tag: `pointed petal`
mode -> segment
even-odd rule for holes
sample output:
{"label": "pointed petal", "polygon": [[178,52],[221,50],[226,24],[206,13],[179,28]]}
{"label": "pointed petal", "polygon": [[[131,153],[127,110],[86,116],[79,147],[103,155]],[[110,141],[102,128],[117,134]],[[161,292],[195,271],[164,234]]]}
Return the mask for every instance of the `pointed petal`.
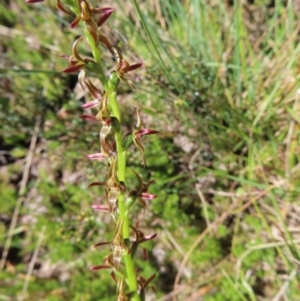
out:
{"label": "pointed petal", "polygon": [[85,88],[83,84],[83,81],[85,77],[85,71],[83,68],[83,71],[82,69],[78,75],[78,81],[83,90],[84,92],[85,90]]}
{"label": "pointed petal", "polygon": [[56,3],[56,7],[63,12],[71,16],[72,15],[62,4],[60,0],[57,0]]}
{"label": "pointed petal", "polygon": [[142,154],[142,165],[145,166],[145,161],[144,148],[139,138],[133,138],[133,141],[135,145],[139,148]]}
{"label": "pointed petal", "polygon": [[132,226],[128,226],[135,232],[136,240],[138,240],[139,234],[138,230],[134,227]]}
{"label": "pointed petal", "polygon": [[153,275],[146,280],[144,281],[143,286],[145,289],[151,281],[156,277],[156,273],[153,274]]}
{"label": "pointed petal", "polygon": [[77,46],[79,42],[80,41],[84,38],[80,37],[73,43],[72,50],[72,51],[74,58],[78,61],[83,62],[83,59],[79,54],[77,50]]}
{"label": "pointed petal", "polygon": [[117,200],[119,195],[119,191],[118,190],[111,188],[113,189],[110,189],[108,196],[108,204],[110,212],[113,212],[116,206]]}
{"label": "pointed petal", "polygon": [[112,149],[110,144],[107,142],[106,138],[108,134],[109,134],[111,130],[111,126],[107,125],[109,126],[104,125],[106,126],[102,126],[102,127],[100,131],[100,140],[101,152],[106,153],[104,154],[108,154],[110,153]]}
{"label": "pointed petal", "polygon": [[102,242],[98,243],[93,246],[95,248],[100,246],[109,245],[113,243],[110,241],[108,242]]}
{"label": "pointed petal", "polygon": [[98,105],[99,105],[99,100],[93,100],[95,101],[91,101],[84,104],[82,106],[83,109],[87,109],[95,107]]}
{"label": "pointed petal", "polygon": [[99,266],[94,266],[90,267],[90,270],[96,270],[109,269],[112,267],[108,265],[97,265]]}
{"label": "pointed petal", "polygon": [[69,59],[69,56],[65,54],[61,54],[63,55],[60,55],[60,57],[67,59]]}
{"label": "pointed petal", "polygon": [[98,45],[99,39],[99,33],[98,26],[96,22],[93,18],[90,19],[85,21],[85,25],[86,29],[91,35],[93,38],[95,45]]}
{"label": "pointed petal", "polygon": [[133,170],[132,171],[135,175],[137,178],[139,183],[136,193],[138,195],[140,195],[141,191],[142,193],[143,187],[143,181],[141,176]]}
{"label": "pointed petal", "polygon": [[129,72],[137,69],[142,67],[143,66],[143,62],[138,62],[140,63],[136,63],[128,66],[126,72]]}
{"label": "pointed petal", "polygon": [[113,12],[114,10],[113,8],[109,7],[104,7],[102,8],[94,8],[90,10],[94,13],[103,14],[108,14]]}
{"label": "pointed petal", "polygon": [[77,16],[76,17],[72,22],[71,21],[70,28],[73,29],[78,25],[81,20],[81,16],[79,15]]}
{"label": "pointed petal", "polygon": [[[137,116],[137,119],[136,130],[140,130],[143,124],[142,125],[142,121],[140,113],[137,107],[135,107],[136,112]],[[135,130],[133,134],[135,135],[136,131]]]}
{"label": "pointed petal", "polygon": [[143,248],[144,259],[147,261],[148,261],[148,254],[147,249]]}
{"label": "pointed petal", "polygon": [[107,155],[103,153],[94,153],[96,154],[91,154],[87,155],[87,158],[91,160],[103,160],[107,158]]}
{"label": "pointed petal", "polygon": [[150,200],[150,201],[156,198],[158,196],[153,194],[152,194],[145,192],[146,193],[142,193],[142,199],[145,200]]}
{"label": "pointed petal", "polygon": [[128,69],[130,66],[130,65],[125,59],[121,58],[118,63],[117,71],[118,71],[122,74],[126,73]]}
{"label": "pointed petal", "polygon": [[85,81],[85,83],[92,97],[96,100],[100,100],[102,96],[102,95],[101,91],[97,89],[93,83],[89,80],[87,81]]}
{"label": "pointed petal", "polygon": [[114,272],[112,271],[110,275],[112,279],[113,279],[116,284],[117,282],[117,280]]}
{"label": "pointed petal", "polygon": [[27,0],[24,2],[31,4],[44,2],[46,0]]}
{"label": "pointed petal", "polygon": [[90,186],[87,187],[101,186],[105,186],[106,184],[106,182],[94,182],[88,185]]}
{"label": "pointed petal", "polygon": [[99,19],[97,21],[97,26],[100,27],[106,22],[113,12],[113,10],[111,11],[106,13],[99,17]]}
{"label": "pointed petal", "polygon": [[81,70],[85,67],[85,63],[81,62],[78,63],[74,65],[69,66],[69,67],[63,70],[62,71],[62,72],[70,74],[71,73],[76,73]]}
{"label": "pointed petal", "polygon": [[82,115],[78,117],[82,119],[85,120],[98,121],[96,117],[92,115]]}
{"label": "pointed petal", "polygon": [[104,212],[110,212],[109,208],[107,207],[109,206],[95,204],[91,206],[92,208],[92,209]]}
{"label": "pointed petal", "polygon": [[153,130],[146,128],[142,128],[137,131],[135,132],[134,133],[136,137],[141,137],[146,135],[150,135],[159,133],[159,131]]}
{"label": "pointed petal", "polygon": [[157,235],[157,233],[153,233],[153,234],[145,236],[141,239],[140,240],[138,243],[140,244],[141,243],[154,239]]}
{"label": "pointed petal", "polygon": [[99,40],[112,54],[113,55],[115,54],[113,50],[113,48],[109,39],[107,36],[101,33],[99,33]]}

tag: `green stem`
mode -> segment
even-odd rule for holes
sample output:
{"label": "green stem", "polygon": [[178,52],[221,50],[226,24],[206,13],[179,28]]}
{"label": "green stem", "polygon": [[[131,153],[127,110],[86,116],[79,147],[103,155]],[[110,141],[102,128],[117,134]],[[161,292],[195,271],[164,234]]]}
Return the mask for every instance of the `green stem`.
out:
{"label": "green stem", "polygon": [[[134,296],[130,299],[133,301],[140,301],[139,295],[137,294],[138,288],[137,282],[134,262],[132,257],[126,250],[123,258],[125,263],[126,273],[126,279],[130,292],[135,292]],[[115,132],[115,138],[117,150],[118,166],[118,176],[119,180],[125,183],[126,173],[126,151],[123,146],[121,127],[120,130]],[[128,213],[125,202],[125,196],[123,192],[121,192],[118,198],[118,205],[119,215],[120,221],[123,221],[122,226],[122,233],[125,244],[129,240],[130,234],[129,222]],[[121,123],[121,117],[119,108],[116,97],[116,89],[118,85],[119,81],[116,74],[112,74],[111,78],[109,81],[108,86],[110,89],[108,93],[109,104],[112,112],[112,115],[118,119],[119,123]]]}
{"label": "green stem", "polygon": [[[116,73],[112,73],[109,79],[106,77],[101,60],[101,52],[87,28],[85,23],[84,26],[84,32],[92,51],[93,57],[97,65],[96,69],[95,69],[104,88],[104,89],[108,94],[109,105],[113,116],[117,118],[121,125],[121,116],[119,107],[117,102],[116,93],[117,87],[119,83],[119,79]],[[123,258],[125,263],[126,273],[126,280],[130,292],[135,294],[131,298],[132,301],[140,301],[140,298],[138,294],[138,286],[134,262],[131,253],[128,253],[127,249],[124,253]],[[125,183],[126,171],[126,151],[123,146],[123,142],[121,129],[119,126],[119,130],[115,130],[115,138],[117,150],[118,165],[117,171],[119,180]],[[122,233],[125,244],[129,241],[130,233],[128,213],[126,205],[124,192],[121,192],[118,198],[119,219],[122,223]]]}
{"label": "green stem", "polygon": [[84,29],[85,35],[89,44],[91,48],[94,59],[97,65],[98,75],[101,82],[105,90],[106,88],[107,90],[107,85],[108,83],[107,78],[105,74],[101,59],[101,52],[97,45],[96,45],[94,40],[92,36],[87,29],[85,23],[84,25]]}

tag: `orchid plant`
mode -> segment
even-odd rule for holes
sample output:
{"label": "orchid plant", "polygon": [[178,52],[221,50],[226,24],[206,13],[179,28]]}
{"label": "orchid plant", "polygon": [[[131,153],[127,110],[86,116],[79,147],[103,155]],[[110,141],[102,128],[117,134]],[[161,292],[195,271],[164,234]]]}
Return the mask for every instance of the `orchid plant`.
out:
{"label": "orchid plant", "polygon": [[[144,127],[139,109],[135,107],[136,115],[136,126],[130,135],[122,133],[122,118],[117,99],[117,89],[120,81],[126,82],[133,90],[133,84],[127,77],[128,73],[142,67],[142,62],[130,64],[123,58],[121,50],[114,47],[110,39],[101,29],[104,24],[109,18],[114,10],[110,7],[97,8],[86,0],[57,0],[56,5],[59,10],[73,18],[70,24],[71,30],[80,24],[83,28],[84,37],[80,37],[74,42],[71,55],[61,55],[68,60],[69,66],[62,72],[69,73],[78,73],[78,81],[82,88],[88,91],[92,99],[81,107],[87,109],[96,108],[98,112],[94,115],[84,114],[79,117],[84,120],[97,122],[101,125],[100,134],[100,152],[87,155],[88,160],[107,161],[107,182],[93,182],[88,186],[105,186],[105,204],[95,204],[91,207],[98,211],[107,212],[111,217],[115,225],[115,231],[113,239],[108,242],[98,242],[95,247],[109,245],[111,251],[105,258],[103,264],[92,266],[90,270],[109,270],[112,278],[116,283],[118,301],[141,301],[145,300],[145,289],[154,278],[155,274],[146,279],[138,275],[134,261],[137,248],[143,243],[156,237],[156,233],[147,236],[132,222],[129,212],[132,206],[138,201],[145,209],[147,202],[153,200],[157,196],[148,192],[150,185],[155,181],[144,182],[142,178],[137,172],[133,171],[138,183],[137,187],[129,191],[126,184],[126,177],[127,173],[126,162],[129,146],[133,143],[141,153],[142,165],[145,165],[144,147],[142,143],[142,136],[159,133],[157,131]],[[102,57],[103,49],[109,51],[116,61],[115,70],[109,74],[105,72]],[[89,45],[93,57],[85,57],[78,52],[78,44],[85,38]],[[92,81],[85,76],[89,74],[95,76],[101,81],[102,88],[96,87]],[[39,3],[45,0],[27,0],[26,3]]]}

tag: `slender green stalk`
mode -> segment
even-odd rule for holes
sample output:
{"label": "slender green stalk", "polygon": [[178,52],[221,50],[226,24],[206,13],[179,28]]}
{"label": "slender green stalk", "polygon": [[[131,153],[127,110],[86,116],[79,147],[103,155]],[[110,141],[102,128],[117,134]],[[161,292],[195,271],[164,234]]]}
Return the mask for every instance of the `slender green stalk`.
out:
{"label": "slender green stalk", "polygon": [[94,59],[97,64],[98,75],[100,80],[102,84],[105,89],[107,88],[107,78],[105,74],[101,59],[101,52],[99,48],[96,44],[95,46],[95,42],[92,36],[89,32],[85,24],[84,25],[84,32],[88,42],[91,48]]}
{"label": "slender green stalk", "polygon": [[[118,168],[118,174],[119,180],[125,183],[126,167],[126,150],[124,150],[122,140],[122,135],[121,130],[115,132],[115,139],[117,148]],[[127,278],[127,282],[130,292],[137,292],[138,288],[136,276],[135,267],[131,254],[126,250],[123,256],[125,264]],[[118,205],[120,222],[122,223],[122,232],[123,238],[125,242],[129,240],[130,231],[129,226],[129,220],[125,204],[125,197],[123,192],[120,192],[118,199]],[[108,96],[113,116],[117,118],[119,122],[121,121],[120,112],[116,97],[116,91],[110,91]],[[132,297],[132,301],[141,301],[137,293]],[[108,86],[113,86],[116,88],[118,84],[118,81],[116,85],[112,84]]]}

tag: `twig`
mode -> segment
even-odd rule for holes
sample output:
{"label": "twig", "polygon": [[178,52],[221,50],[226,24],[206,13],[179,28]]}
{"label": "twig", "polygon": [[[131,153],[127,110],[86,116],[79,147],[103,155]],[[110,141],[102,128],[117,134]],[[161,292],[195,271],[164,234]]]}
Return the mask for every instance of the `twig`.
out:
{"label": "twig", "polygon": [[1,259],[0,264],[0,270],[4,269],[8,253],[14,233],[21,206],[23,202],[27,183],[34,153],[35,148],[40,127],[41,121],[41,117],[39,114],[36,119],[33,136],[32,137],[24,169],[19,191],[19,197],[17,201],[12,218],[4,248]]}
{"label": "twig", "polygon": [[200,188],[200,184],[196,184],[195,187],[196,190],[201,201],[203,208],[203,210],[207,226],[208,227],[211,223],[209,219],[209,216],[207,207],[207,203],[203,194]]}
{"label": "twig", "polygon": [[168,294],[161,298],[156,301],[166,301],[171,300],[171,298],[175,296],[181,292],[184,291],[185,293],[187,289],[186,286],[180,286],[175,290],[174,290]]}
{"label": "twig", "polygon": [[32,256],[32,258],[29,265],[25,280],[23,285],[22,292],[21,296],[20,301],[22,301],[25,299],[28,286],[30,278],[32,274],[34,267],[35,263],[37,259],[40,248],[44,237],[44,233],[46,228],[46,226],[43,226],[40,234],[39,237],[36,247]]}

